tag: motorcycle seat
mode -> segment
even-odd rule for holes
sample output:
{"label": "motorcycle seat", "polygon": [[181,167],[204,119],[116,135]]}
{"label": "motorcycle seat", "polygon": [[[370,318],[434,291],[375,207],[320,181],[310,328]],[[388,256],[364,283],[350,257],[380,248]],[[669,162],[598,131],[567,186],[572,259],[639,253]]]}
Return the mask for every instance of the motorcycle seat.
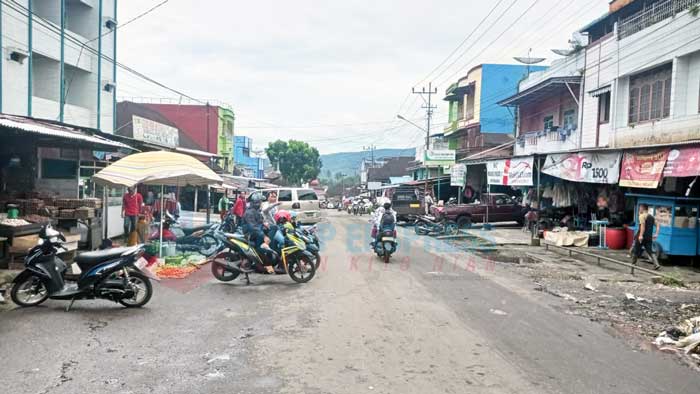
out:
{"label": "motorcycle seat", "polygon": [[82,253],[76,256],[74,260],[82,270],[85,267],[90,267],[105,261],[117,258],[126,253],[130,253],[138,248],[132,247],[119,247],[117,248],[112,248],[108,249]]}

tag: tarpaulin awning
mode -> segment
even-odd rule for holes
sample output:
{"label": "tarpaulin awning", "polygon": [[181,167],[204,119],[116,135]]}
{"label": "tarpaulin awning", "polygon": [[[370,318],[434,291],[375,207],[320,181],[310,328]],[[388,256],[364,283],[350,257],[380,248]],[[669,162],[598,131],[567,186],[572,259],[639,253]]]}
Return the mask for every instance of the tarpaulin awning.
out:
{"label": "tarpaulin awning", "polygon": [[672,149],[669,153],[663,173],[664,176],[669,177],[685,177],[700,176],[700,146],[696,146],[692,147],[684,147]]}
{"label": "tarpaulin awning", "polygon": [[10,129],[15,132],[33,134],[49,137],[53,137],[88,143],[92,147],[97,147],[102,148],[107,147],[114,148],[114,150],[121,148],[136,150],[128,145],[102,137],[86,133],[79,128],[61,124],[56,124],[49,121],[43,121],[36,119],[12,115],[0,114],[0,129],[5,128]]}
{"label": "tarpaulin awning", "polygon": [[574,153],[551,154],[547,155],[545,162],[542,168],[543,173],[574,182],[579,182],[605,184],[617,184],[619,179],[621,155],[620,152],[580,152]]}
{"label": "tarpaulin awning", "polygon": [[667,148],[650,149],[626,152],[624,153],[621,168],[620,180],[619,184],[624,187],[643,188],[649,188],[653,189],[657,188],[662,178],[668,155],[670,150]]}
{"label": "tarpaulin awning", "polygon": [[609,85],[603,87],[592,90],[587,93],[593,97],[597,97],[606,93],[612,92],[611,91],[611,86]]}
{"label": "tarpaulin awning", "polygon": [[92,178],[98,183],[103,183],[119,186],[125,186],[129,187],[138,184],[173,186],[200,186],[218,184],[223,182],[222,178],[201,162],[192,156],[178,153],[162,151],[153,151],[133,154],[119,160],[95,174]]}

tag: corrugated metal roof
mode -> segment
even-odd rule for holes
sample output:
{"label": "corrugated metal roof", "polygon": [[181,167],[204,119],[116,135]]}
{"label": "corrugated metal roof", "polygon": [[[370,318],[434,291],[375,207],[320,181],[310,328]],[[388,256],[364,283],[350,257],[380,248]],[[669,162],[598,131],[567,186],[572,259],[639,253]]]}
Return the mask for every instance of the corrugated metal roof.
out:
{"label": "corrugated metal roof", "polygon": [[49,122],[44,122],[36,119],[10,115],[0,114],[0,128],[4,127],[16,131],[81,141],[103,146],[108,146],[116,148],[124,148],[134,150],[134,148],[120,142],[114,141],[98,136],[88,134],[78,129],[63,125],[54,124]]}

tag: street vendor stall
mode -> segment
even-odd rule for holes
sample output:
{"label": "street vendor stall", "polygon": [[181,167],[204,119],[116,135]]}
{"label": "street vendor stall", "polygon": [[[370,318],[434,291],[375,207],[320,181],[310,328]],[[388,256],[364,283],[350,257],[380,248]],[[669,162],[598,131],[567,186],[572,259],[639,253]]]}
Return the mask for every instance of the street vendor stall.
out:
{"label": "street vendor stall", "polygon": [[[146,185],[160,185],[161,189],[160,197],[161,201],[160,206],[165,206],[164,197],[165,186],[172,186],[180,187],[189,186],[202,186],[217,185],[223,182],[220,177],[200,161],[188,155],[163,151],[153,151],[134,154],[123,158],[94,175],[93,180],[97,183],[105,186],[109,185],[114,186],[132,187],[139,184]],[[163,245],[162,239],[163,227],[163,220],[159,221],[160,230],[159,255],[162,255]]]}
{"label": "street vendor stall", "polygon": [[[653,215],[659,228],[659,235],[656,241],[659,255],[676,256],[695,256],[700,255],[700,235],[698,223],[700,212],[700,198],[675,197],[640,194],[627,194],[627,197],[636,198],[635,209],[635,218],[638,217],[640,203],[649,206],[649,213]],[[637,223],[632,228],[636,232],[639,224]]]}

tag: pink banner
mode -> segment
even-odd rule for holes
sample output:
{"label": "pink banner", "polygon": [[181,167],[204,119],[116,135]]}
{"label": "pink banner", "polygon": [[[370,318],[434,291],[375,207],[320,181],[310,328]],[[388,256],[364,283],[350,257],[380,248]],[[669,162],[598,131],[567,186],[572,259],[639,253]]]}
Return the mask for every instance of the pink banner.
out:
{"label": "pink banner", "polygon": [[687,147],[672,149],[669,153],[667,161],[664,170],[664,176],[669,177],[685,177],[700,176],[700,146],[694,147]]}
{"label": "pink banner", "polygon": [[638,188],[657,188],[664,173],[664,169],[669,153],[669,149],[654,149],[650,150],[643,150],[624,153],[621,167],[620,182],[620,186]]}

